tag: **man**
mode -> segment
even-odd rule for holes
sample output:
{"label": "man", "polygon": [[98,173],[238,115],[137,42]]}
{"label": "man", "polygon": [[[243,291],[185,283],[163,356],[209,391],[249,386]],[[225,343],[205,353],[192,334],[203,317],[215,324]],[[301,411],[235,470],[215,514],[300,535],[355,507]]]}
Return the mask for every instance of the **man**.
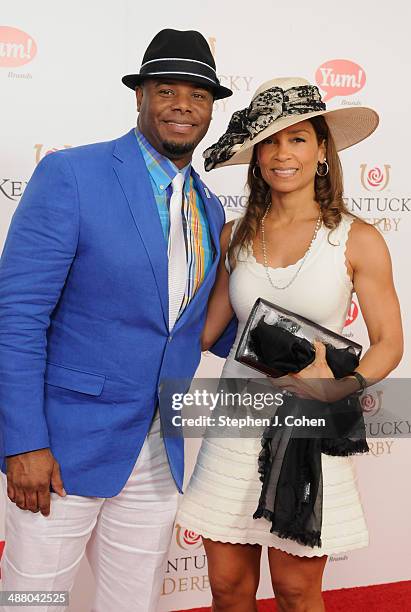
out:
{"label": "man", "polygon": [[0,403],[3,470],[7,472],[6,546],[3,565],[4,590],[68,590],[71,586],[85,550],[98,583],[93,611],[99,612],[156,610],[183,472],[183,440],[178,437],[160,438],[160,432],[171,420],[171,406],[157,403],[163,379],[192,379],[200,358],[200,336],[219,257],[219,235],[225,218],[221,205],[190,166],[192,154],[209,127],[214,99],[226,97],[233,93],[219,84],[208,43],[199,32],[163,30],[149,44],[139,74],[124,76],[123,83],[137,92],[138,127],[115,141],[61,151],[46,157],[37,167],[13,218],[0,266]]}

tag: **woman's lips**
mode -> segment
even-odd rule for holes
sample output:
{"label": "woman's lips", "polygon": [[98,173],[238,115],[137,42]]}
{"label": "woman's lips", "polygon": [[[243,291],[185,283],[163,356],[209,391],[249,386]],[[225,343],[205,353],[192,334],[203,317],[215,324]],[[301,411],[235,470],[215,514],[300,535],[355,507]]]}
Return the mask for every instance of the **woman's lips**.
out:
{"label": "woman's lips", "polygon": [[275,168],[271,171],[277,176],[283,178],[287,178],[295,176],[298,170],[297,168],[281,169],[275,169]]}

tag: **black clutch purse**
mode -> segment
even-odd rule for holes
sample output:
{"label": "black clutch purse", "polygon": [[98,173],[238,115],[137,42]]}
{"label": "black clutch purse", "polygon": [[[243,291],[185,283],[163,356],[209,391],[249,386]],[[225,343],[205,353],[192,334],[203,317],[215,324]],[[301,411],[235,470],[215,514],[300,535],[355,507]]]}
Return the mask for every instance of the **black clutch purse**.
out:
{"label": "black clutch purse", "polygon": [[251,311],[240,340],[235,357],[237,361],[274,378],[288,374],[298,372],[314,361],[315,355],[313,341],[317,340],[325,344],[327,362],[335,378],[341,378],[352,372],[358,365],[362,350],[362,346],[303,317],[258,297]]}

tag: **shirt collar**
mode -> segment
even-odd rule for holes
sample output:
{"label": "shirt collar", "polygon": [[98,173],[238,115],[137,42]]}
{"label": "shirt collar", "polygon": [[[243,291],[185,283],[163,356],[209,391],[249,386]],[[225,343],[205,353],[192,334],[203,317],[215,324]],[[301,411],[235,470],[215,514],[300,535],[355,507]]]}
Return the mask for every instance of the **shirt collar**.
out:
{"label": "shirt collar", "polygon": [[179,169],[172,161],[157,151],[149,142],[139,129],[136,127],[135,132],[138,144],[140,147],[145,163],[150,175],[156,186],[159,193],[163,193],[171,183],[178,172],[181,172],[185,178],[185,187],[187,190],[187,180],[191,172],[191,163],[187,164],[183,169]]}

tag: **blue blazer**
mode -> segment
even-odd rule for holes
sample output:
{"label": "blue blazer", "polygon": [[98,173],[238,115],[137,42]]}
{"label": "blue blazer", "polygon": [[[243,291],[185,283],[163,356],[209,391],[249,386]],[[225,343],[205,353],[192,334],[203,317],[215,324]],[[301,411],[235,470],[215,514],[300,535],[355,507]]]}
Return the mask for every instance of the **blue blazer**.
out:
{"label": "blue blazer", "polygon": [[[207,190],[198,175],[194,174],[195,185],[204,202],[216,256],[206,278],[169,335],[168,328],[168,298],[167,249],[146,166],[132,131],[113,141],[64,150],[45,157],[36,168],[13,218],[0,263],[0,453],[5,470],[4,456],[50,447],[60,465],[66,492],[79,495],[109,497],[116,495],[126,483],[141,449],[153,417],[163,379],[192,379],[201,357],[200,337],[205,318],[207,301],[214,282],[220,252],[219,237],[224,221],[224,211],[217,197]],[[177,436],[168,436],[165,441],[170,468],[178,488],[182,487],[184,464],[184,440]],[[233,340],[234,325],[217,347],[218,354],[226,356]],[[168,402],[160,402],[160,415],[163,426],[170,423],[173,412]]]}

